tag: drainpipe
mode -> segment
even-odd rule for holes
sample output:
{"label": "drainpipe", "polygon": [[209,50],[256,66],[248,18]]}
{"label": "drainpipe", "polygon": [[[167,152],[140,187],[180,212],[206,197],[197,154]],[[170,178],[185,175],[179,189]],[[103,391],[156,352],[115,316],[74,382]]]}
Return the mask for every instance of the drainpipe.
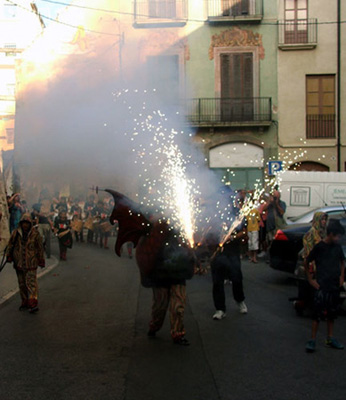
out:
{"label": "drainpipe", "polygon": [[338,172],[341,172],[341,115],[340,117],[341,109],[341,0],[338,0],[337,5],[337,168]]}

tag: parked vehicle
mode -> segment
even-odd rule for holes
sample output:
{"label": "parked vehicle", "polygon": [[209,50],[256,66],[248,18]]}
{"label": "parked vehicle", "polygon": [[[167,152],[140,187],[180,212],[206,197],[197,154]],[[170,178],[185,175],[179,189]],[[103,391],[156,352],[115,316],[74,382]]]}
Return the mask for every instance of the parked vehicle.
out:
{"label": "parked vehicle", "polygon": [[315,209],[327,206],[333,206],[342,207],[342,204],[346,204],[346,172],[327,172],[285,171],[278,174],[278,180],[280,184],[280,190],[282,194],[282,200],[286,202],[287,207],[286,214],[287,218],[295,217],[306,212],[313,212]]}
{"label": "parked vehicle", "polygon": [[[312,218],[311,221],[307,223],[296,223],[289,225],[284,229],[278,231],[271,246],[270,253],[270,265],[273,269],[294,274],[297,267],[300,252],[303,248],[303,238],[305,234],[311,227]],[[329,213],[329,217],[339,219],[346,229],[346,216],[344,212],[339,213]],[[343,245],[346,255],[346,234],[343,240]]]}
{"label": "parked vehicle", "polygon": [[294,224],[299,224],[312,223],[313,217],[316,211],[317,212],[322,212],[327,214],[331,218],[335,217],[338,218],[344,214],[344,215],[346,219],[346,203],[343,207],[343,205],[337,206],[331,206],[318,208],[298,216],[289,218],[287,222],[289,225]]}

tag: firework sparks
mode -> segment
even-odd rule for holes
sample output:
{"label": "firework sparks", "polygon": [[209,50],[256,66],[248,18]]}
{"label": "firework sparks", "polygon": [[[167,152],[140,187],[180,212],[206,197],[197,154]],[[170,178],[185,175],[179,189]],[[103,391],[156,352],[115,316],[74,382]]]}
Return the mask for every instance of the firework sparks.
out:
{"label": "firework sparks", "polygon": [[[197,216],[199,212],[198,199],[200,192],[195,180],[188,177],[186,168],[189,163],[193,163],[191,156],[183,155],[178,142],[186,133],[170,127],[171,122],[164,112],[160,110],[150,110],[150,106],[145,100],[137,107],[128,105],[126,95],[123,102],[133,119],[133,131],[126,134],[134,145],[132,151],[136,156],[135,163],[141,166],[139,177],[141,184],[141,190],[136,196],[143,207],[154,210],[161,218],[169,223],[172,229],[178,231],[183,242],[193,247]],[[127,92],[124,91],[115,97],[120,98]]]}

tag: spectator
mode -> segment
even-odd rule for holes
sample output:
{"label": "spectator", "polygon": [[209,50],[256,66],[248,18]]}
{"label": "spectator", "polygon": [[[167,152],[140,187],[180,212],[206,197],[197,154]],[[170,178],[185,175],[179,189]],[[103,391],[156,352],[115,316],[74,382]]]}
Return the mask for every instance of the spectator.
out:
{"label": "spectator", "polygon": [[248,244],[248,248],[250,257],[250,261],[257,264],[257,253],[259,249],[259,236],[261,217],[259,211],[255,208],[249,212],[246,218],[247,222]]}
{"label": "spectator", "polygon": [[44,253],[42,240],[40,235],[37,230],[33,225],[32,221],[29,214],[24,214],[21,219],[19,226],[12,234],[7,249],[7,262],[13,263],[16,270],[21,298],[22,302],[19,310],[23,311],[28,309],[30,313],[36,313],[38,310],[38,294],[37,271],[37,266],[45,267]]}
{"label": "spectator", "polygon": [[17,229],[19,225],[19,223],[24,212],[23,211],[23,207],[20,200],[20,196],[19,194],[15,194],[10,198],[8,200],[9,207],[10,221],[10,230],[11,234],[15,229]]}
{"label": "spectator", "polygon": [[281,200],[281,196],[280,192],[276,190],[270,197],[268,202],[264,206],[262,210],[266,212],[267,216],[266,226],[267,230],[267,237],[268,247],[271,244],[276,234],[277,230],[282,229],[286,224],[284,216],[286,211],[286,203]]}
{"label": "spectator", "polygon": [[[316,338],[320,320],[327,319],[327,325],[328,329],[327,338],[325,343],[327,347],[341,350],[345,347],[333,337],[334,321],[337,315],[337,310],[340,298],[340,287],[344,285],[345,257],[340,242],[341,238],[346,232],[338,220],[330,220],[327,229],[327,236],[315,245],[305,261],[305,268],[309,283],[315,289],[314,302],[314,318],[312,326],[312,335],[306,346],[306,352],[314,352],[316,347]],[[311,273],[310,264],[316,263],[316,277]]]}

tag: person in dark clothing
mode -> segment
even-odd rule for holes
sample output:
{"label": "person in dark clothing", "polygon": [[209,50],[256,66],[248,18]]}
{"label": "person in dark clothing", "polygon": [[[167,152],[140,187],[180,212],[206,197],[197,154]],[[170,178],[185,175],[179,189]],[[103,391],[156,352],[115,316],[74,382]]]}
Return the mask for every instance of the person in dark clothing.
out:
{"label": "person in dark clothing", "polygon": [[[316,347],[316,338],[320,320],[327,319],[328,335],[325,344],[329,347],[342,350],[344,346],[336,340],[333,336],[334,321],[337,315],[337,310],[340,298],[340,288],[344,285],[345,262],[345,257],[340,242],[341,236],[345,234],[345,230],[338,220],[330,220],[327,229],[327,236],[315,246],[305,260],[305,268],[309,283],[315,289],[314,304],[314,317],[312,327],[312,335],[306,346],[306,352],[314,352]],[[310,264],[314,262],[316,266],[315,276],[311,273]]]}
{"label": "person in dark clothing", "polygon": [[183,246],[172,230],[166,237],[166,245],[160,253],[156,261],[156,265],[153,271],[146,277],[142,277],[142,282],[143,286],[152,288],[153,294],[152,312],[148,335],[150,337],[155,337],[157,332],[162,328],[168,309],[170,314],[171,336],[174,343],[183,346],[187,346],[191,343],[185,338],[184,316],[186,304],[186,280],[191,279],[194,273],[195,259],[192,253],[188,248]]}
{"label": "person in dark clothing", "polygon": [[70,226],[70,222],[67,218],[67,214],[65,211],[61,211],[58,216],[55,220],[54,225],[54,230],[59,240],[60,260],[65,261],[67,260],[67,249],[72,247],[72,236]]}
{"label": "person in dark clothing", "polygon": [[11,233],[16,229],[19,227],[19,223],[23,214],[24,214],[24,209],[21,203],[19,194],[16,194],[11,197],[8,200],[10,219],[10,231]]}
{"label": "person in dark clothing", "polygon": [[59,202],[55,205],[55,210],[61,211],[68,212],[68,206],[66,197],[61,197]]}
{"label": "person in dark clothing", "polygon": [[33,205],[33,210],[31,214],[31,217],[34,223],[37,225],[39,234],[40,234],[43,241],[44,246],[46,254],[48,259],[51,257],[51,234],[52,228],[51,223],[48,217],[41,213],[41,209],[42,205],[39,203],[37,203]]}
{"label": "person in dark clothing", "polygon": [[222,247],[219,247],[219,241],[215,239],[215,248],[217,248],[215,254],[212,258],[211,267],[213,283],[213,298],[216,311],[212,318],[215,320],[220,320],[226,317],[226,306],[224,284],[225,279],[228,279],[232,281],[233,296],[239,308],[240,313],[245,314],[249,311],[244,301],[245,297],[243,287],[243,277],[241,269],[241,246],[244,242],[246,237],[246,230],[243,222],[240,222],[233,232],[229,240]]}
{"label": "person in dark clothing", "polygon": [[90,195],[88,201],[85,202],[84,209],[85,214],[86,218],[86,226],[88,230],[87,237],[87,243],[90,243],[89,244],[93,243],[94,236],[93,225],[93,220],[96,214],[95,207],[96,207],[94,195]]}
{"label": "person in dark clothing", "polygon": [[72,218],[72,223],[71,225],[74,232],[76,242],[80,242],[83,243],[84,241],[83,226],[82,213],[82,209],[79,205],[78,200],[76,200],[74,204],[72,206],[70,212],[71,210]]}

